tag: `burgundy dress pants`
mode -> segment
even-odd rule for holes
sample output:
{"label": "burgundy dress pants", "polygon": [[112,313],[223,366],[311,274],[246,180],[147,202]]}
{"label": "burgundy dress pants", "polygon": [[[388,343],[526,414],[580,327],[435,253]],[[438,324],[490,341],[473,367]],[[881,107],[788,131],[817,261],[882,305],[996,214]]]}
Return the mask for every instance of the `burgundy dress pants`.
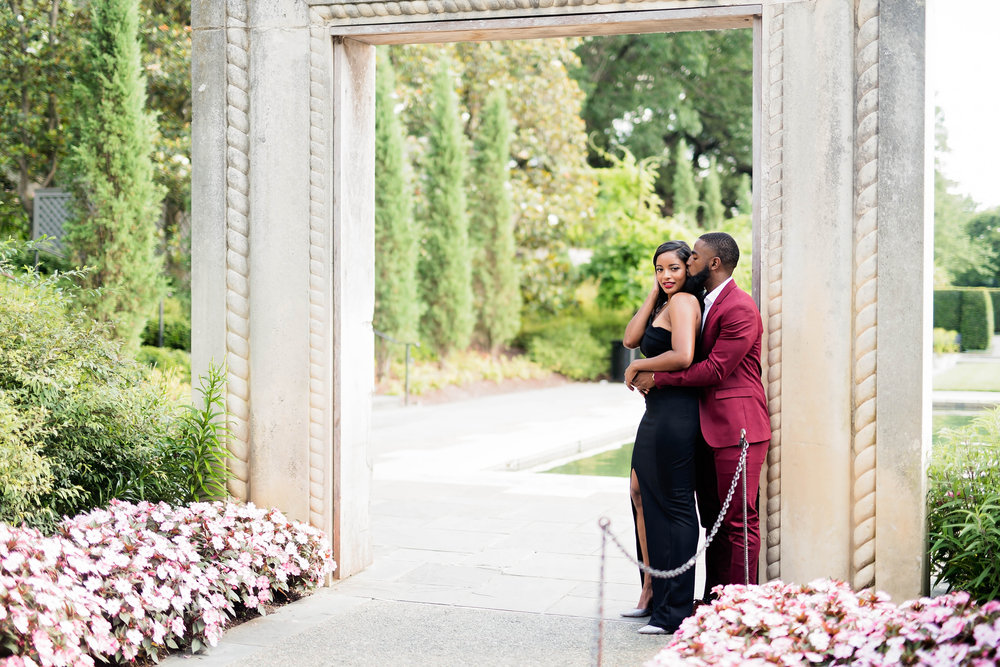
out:
{"label": "burgundy dress pants", "polygon": [[[709,597],[711,589],[717,585],[744,584],[743,487],[740,480],[717,535],[706,551],[706,573],[705,598]],[[740,462],[741,447],[737,444],[729,447],[710,447],[701,439],[696,447],[696,476],[698,505],[701,522],[708,533],[714,525]],[[749,584],[756,584],[760,546],[760,537],[758,509],[759,481],[769,442],[749,443],[747,459],[747,540],[749,548]]]}

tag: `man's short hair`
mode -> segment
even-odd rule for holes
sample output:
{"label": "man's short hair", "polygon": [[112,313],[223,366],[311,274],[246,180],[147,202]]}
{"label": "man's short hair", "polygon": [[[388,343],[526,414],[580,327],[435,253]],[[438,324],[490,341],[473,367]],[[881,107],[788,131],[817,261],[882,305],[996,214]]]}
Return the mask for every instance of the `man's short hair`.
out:
{"label": "man's short hair", "polygon": [[712,248],[724,267],[731,271],[735,270],[739,260],[740,252],[737,244],[733,238],[728,234],[723,232],[710,232],[700,236],[700,240],[705,244]]}

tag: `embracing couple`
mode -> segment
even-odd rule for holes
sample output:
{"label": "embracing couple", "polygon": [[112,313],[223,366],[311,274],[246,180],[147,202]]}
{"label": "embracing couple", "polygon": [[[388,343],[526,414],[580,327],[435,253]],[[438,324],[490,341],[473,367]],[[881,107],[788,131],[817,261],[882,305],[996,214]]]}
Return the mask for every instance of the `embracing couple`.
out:
{"label": "embracing couple", "polygon": [[[740,462],[740,430],[747,430],[747,545],[749,549],[749,583],[756,584],[760,541],[757,505],[760,474],[771,434],[761,370],[761,342],[763,330],[760,314],[751,296],[738,287],[731,276],[739,261],[739,250],[733,238],[726,233],[706,233],[690,248],[684,241],[670,241],[657,248],[653,258],[655,284],[643,304],[627,326],[623,340],[627,348],[639,347],[645,358],[633,362],[626,371],[626,385],[645,394],[646,410],[638,430],[632,457],[631,493],[638,551],[644,564],[659,570],[677,569],[695,554],[698,542],[698,515],[707,530],[715,524]],[[649,623],[638,631],[643,634],[671,634],[694,609],[694,568],[667,580],[641,573],[643,585],[637,608],[621,615],[636,618],[650,616]],[[744,584],[744,537],[742,484],[738,487],[718,532],[706,551],[706,602],[717,585]]]}

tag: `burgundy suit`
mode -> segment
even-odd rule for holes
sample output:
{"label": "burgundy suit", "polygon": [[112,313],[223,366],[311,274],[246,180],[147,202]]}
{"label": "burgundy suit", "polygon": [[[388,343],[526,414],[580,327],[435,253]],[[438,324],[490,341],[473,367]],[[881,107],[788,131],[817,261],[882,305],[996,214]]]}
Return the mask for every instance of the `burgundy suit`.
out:
{"label": "burgundy suit", "polygon": [[[715,523],[737,467],[740,455],[740,430],[745,428],[749,447],[747,465],[747,518],[750,583],[757,583],[757,566],[760,547],[759,520],[757,511],[760,473],[771,435],[765,392],[761,378],[761,343],[763,328],[759,312],[751,296],[730,281],[721,291],[709,310],[702,330],[697,359],[689,368],[679,371],[654,373],[654,381],[657,386],[702,386],[699,408],[703,444],[697,450],[697,493],[702,524],[708,529]],[[706,552],[706,593],[717,584],[744,583],[742,486],[739,482],[736,493],[717,536]]]}

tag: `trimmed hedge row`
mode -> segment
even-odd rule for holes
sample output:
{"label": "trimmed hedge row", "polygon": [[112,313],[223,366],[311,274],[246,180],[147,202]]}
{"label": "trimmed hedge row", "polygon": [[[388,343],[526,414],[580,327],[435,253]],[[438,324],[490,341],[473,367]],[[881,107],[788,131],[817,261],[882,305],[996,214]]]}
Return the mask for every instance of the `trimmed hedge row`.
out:
{"label": "trimmed hedge row", "polygon": [[958,331],[961,337],[961,346],[963,350],[984,350],[989,348],[994,331],[996,302],[1000,300],[1000,293],[995,301],[988,290],[981,288],[943,288],[934,290],[934,327]]}
{"label": "trimmed hedge row", "polygon": [[994,333],[1000,334],[1000,288],[985,288],[992,298],[994,326]]}

